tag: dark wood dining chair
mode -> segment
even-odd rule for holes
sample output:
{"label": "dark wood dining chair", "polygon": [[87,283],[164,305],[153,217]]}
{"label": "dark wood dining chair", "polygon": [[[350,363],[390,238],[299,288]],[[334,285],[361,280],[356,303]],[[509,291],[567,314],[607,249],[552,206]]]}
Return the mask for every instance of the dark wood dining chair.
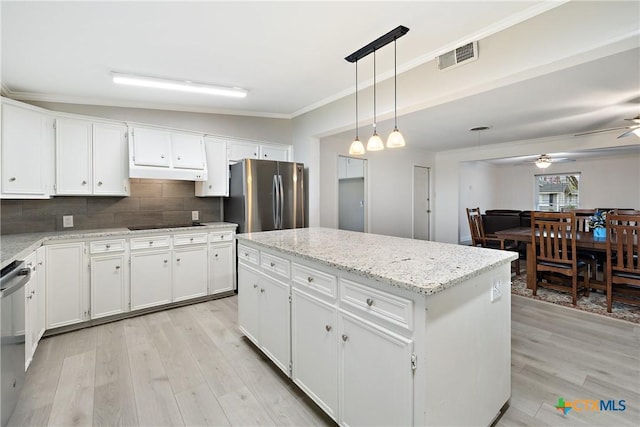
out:
{"label": "dark wood dining chair", "polygon": [[[466,208],[473,246],[477,246],[494,249],[507,250],[518,252],[518,242],[513,241],[491,236],[487,236],[484,231],[483,222],[479,207],[475,208]],[[513,263],[516,276],[520,274],[520,262],[518,257]]]}
{"label": "dark wood dining chair", "polygon": [[533,212],[531,226],[532,240],[536,254],[535,271],[530,273],[535,275],[535,280],[533,284],[533,296],[537,295],[537,287],[541,286],[571,294],[573,306],[577,304],[579,279],[582,272],[581,289],[585,295],[589,295],[590,282],[589,264],[578,259],[575,236],[576,221],[574,212]]}
{"label": "dark wood dining chair", "polygon": [[635,215],[629,212],[621,214],[609,214],[607,218],[606,257],[607,311],[611,313],[613,301],[619,301],[628,304],[640,305],[640,264],[638,247],[640,235],[640,211],[635,211]]}
{"label": "dark wood dining chair", "polygon": [[[606,286],[603,284],[597,284],[593,282],[597,277],[597,273],[598,257],[596,252],[585,249],[577,249],[578,259],[583,261],[589,264],[590,277],[591,281],[590,285],[592,289],[598,289],[604,291]],[[582,233],[590,232],[588,225],[587,225],[589,217],[593,216],[596,211],[592,209],[579,209],[572,212],[575,214],[576,231]],[[601,263],[605,260],[602,258]]]}

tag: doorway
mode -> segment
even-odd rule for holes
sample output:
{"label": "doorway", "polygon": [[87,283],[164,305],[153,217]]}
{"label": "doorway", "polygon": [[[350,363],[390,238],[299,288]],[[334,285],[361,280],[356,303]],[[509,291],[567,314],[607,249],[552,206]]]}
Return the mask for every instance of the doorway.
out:
{"label": "doorway", "polygon": [[357,231],[362,232],[366,231],[366,159],[353,158],[339,155],[337,172],[338,180],[338,228],[344,230]]}
{"label": "doorway", "polygon": [[413,172],[413,238],[423,240],[430,240],[430,179],[430,168],[421,166],[414,165]]}

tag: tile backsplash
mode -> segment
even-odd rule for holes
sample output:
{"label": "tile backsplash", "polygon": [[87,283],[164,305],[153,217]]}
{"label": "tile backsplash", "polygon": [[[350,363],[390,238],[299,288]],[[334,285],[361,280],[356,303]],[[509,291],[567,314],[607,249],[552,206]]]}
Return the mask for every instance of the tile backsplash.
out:
{"label": "tile backsplash", "polygon": [[[195,197],[195,183],[190,181],[161,180],[151,179],[130,179],[131,195],[127,197],[85,197],[81,196],[67,197],[55,197],[44,200],[0,200],[0,234],[8,234],[45,231],[123,227],[139,225],[165,225],[190,223],[192,210],[199,211],[199,222],[216,222],[222,219],[222,203],[220,197],[209,197],[205,198]],[[63,215],[73,215],[74,228],[62,228]]]}

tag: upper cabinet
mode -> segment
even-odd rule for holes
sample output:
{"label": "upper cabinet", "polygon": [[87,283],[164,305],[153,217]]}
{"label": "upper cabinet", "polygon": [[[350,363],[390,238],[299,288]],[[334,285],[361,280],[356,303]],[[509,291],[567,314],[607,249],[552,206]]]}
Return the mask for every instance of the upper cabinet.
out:
{"label": "upper cabinet", "polygon": [[137,126],[131,128],[129,148],[130,152],[129,176],[137,178],[151,178],[202,181],[206,180],[208,171],[202,134],[177,131],[166,129]]}
{"label": "upper cabinet", "polygon": [[2,105],[1,162],[2,167],[1,178],[1,188],[2,198],[48,198],[53,191],[54,123],[53,117],[39,109],[3,99]]}
{"label": "upper cabinet", "polygon": [[358,159],[342,156],[338,156],[338,179],[359,178],[364,178],[364,159]]}
{"label": "upper cabinet", "polygon": [[207,166],[208,166],[208,177],[207,181],[200,182],[196,182],[195,191],[195,195],[200,197],[215,196],[229,196],[229,190],[228,168],[227,157],[227,142],[222,139],[211,137],[204,137]]}
{"label": "upper cabinet", "polygon": [[127,167],[127,143],[126,139],[127,129],[125,125],[95,122],[88,120],[63,117],[56,120],[56,195],[108,195],[125,196],[129,194],[129,189]]}
{"label": "upper cabinet", "polygon": [[290,146],[277,144],[261,144],[256,142],[240,141],[229,141],[227,150],[228,154],[228,161],[231,163],[235,163],[247,158],[280,161],[290,161]]}

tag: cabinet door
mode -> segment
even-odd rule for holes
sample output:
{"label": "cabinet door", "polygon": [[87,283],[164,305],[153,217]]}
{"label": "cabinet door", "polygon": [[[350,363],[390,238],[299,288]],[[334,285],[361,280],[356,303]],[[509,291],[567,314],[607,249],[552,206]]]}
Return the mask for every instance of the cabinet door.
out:
{"label": "cabinet door", "polygon": [[39,340],[43,335],[46,329],[46,247],[42,246],[36,250],[37,270],[37,284],[36,288],[38,313],[37,321],[37,339]]}
{"label": "cabinet door", "polygon": [[413,349],[413,341],[390,332],[341,312],[339,316],[340,328],[339,346],[340,358],[339,376],[340,402],[340,425],[393,425],[397,426],[413,424],[413,371],[411,367],[411,357]]}
{"label": "cabinet door", "polygon": [[107,256],[97,256],[91,257],[91,318],[98,318],[126,312],[128,308],[126,298],[127,285],[125,267],[125,254],[115,254]]}
{"label": "cabinet door", "polygon": [[127,146],[126,134],[127,130],[126,126],[113,124],[93,123],[93,194],[98,195],[120,195],[124,196],[128,195],[128,179]]}
{"label": "cabinet door", "polygon": [[209,277],[209,294],[213,294],[230,291],[234,290],[234,275],[235,259],[233,255],[233,248],[232,244],[221,244],[219,245],[211,245],[209,253],[209,266],[210,270]]}
{"label": "cabinet door", "polygon": [[227,145],[226,141],[208,137],[204,137],[208,173],[208,177],[207,181],[201,182],[196,182],[196,196],[229,196],[229,190],[228,168],[227,153]]}
{"label": "cabinet door", "polygon": [[192,134],[172,132],[171,137],[171,145],[173,160],[173,166],[177,168],[192,169],[196,169],[203,170],[205,165],[205,159],[202,136]]}
{"label": "cabinet door", "polygon": [[290,358],[290,310],[289,295],[290,289],[289,285],[263,274],[260,281],[259,310],[260,335],[259,336],[260,346],[264,353],[282,370],[289,376]]}
{"label": "cabinet door", "polygon": [[259,327],[258,305],[260,290],[260,273],[252,269],[242,265],[238,265],[238,322],[240,330],[255,344],[258,345]]}
{"label": "cabinet door", "polygon": [[345,177],[348,178],[360,178],[364,176],[364,160],[351,158],[346,158],[346,162]]}
{"label": "cabinet door", "polygon": [[282,147],[266,145],[261,145],[260,150],[261,155],[260,156],[261,159],[279,161],[288,161],[289,159],[288,153],[290,148],[284,146]]}
{"label": "cabinet door", "polygon": [[52,188],[51,173],[53,166],[53,122],[52,118],[42,113],[3,103],[2,108],[1,163],[2,193],[6,195],[18,195],[31,196],[35,198],[48,196]]}
{"label": "cabinet door", "polygon": [[47,328],[53,328],[81,322],[87,319],[88,309],[85,300],[87,291],[86,272],[86,265],[84,261],[84,243],[69,243],[47,246],[46,252],[47,266],[46,270]]}
{"label": "cabinet door", "polygon": [[338,386],[337,374],[338,370],[337,311],[334,307],[297,289],[292,290],[292,365],[293,369],[292,380],[328,414],[337,420]]}
{"label": "cabinet door", "polygon": [[92,154],[91,150],[92,128],[91,121],[63,118],[57,118],[56,123],[56,195],[87,195],[92,193],[91,172]]}
{"label": "cabinet door", "polygon": [[132,129],[133,161],[134,164],[144,166],[154,166],[169,167],[171,159],[171,133],[167,131],[162,130],[136,127]]}
{"label": "cabinet door", "polygon": [[131,254],[131,309],[134,310],[154,306],[171,302],[172,266],[171,259],[171,255],[169,251],[145,251]]}
{"label": "cabinet door", "polygon": [[36,253],[34,252],[25,258],[25,267],[31,269],[31,277],[29,281],[25,286],[25,303],[24,307],[25,323],[25,352],[24,357],[25,365],[25,369],[29,366],[36,349],[38,342],[37,328],[38,308],[37,282],[38,280],[37,276],[38,272],[37,268]]}
{"label": "cabinet door", "polygon": [[241,142],[230,141],[228,144],[228,161],[238,162],[246,158],[251,158],[255,159],[259,158],[259,146],[257,143]]}
{"label": "cabinet door", "polygon": [[203,245],[199,246],[177,249],[174,252],[173,281],[173,301],[178,301],[206,295],[207,291],[208,259],[207,261],[207,247]]}

